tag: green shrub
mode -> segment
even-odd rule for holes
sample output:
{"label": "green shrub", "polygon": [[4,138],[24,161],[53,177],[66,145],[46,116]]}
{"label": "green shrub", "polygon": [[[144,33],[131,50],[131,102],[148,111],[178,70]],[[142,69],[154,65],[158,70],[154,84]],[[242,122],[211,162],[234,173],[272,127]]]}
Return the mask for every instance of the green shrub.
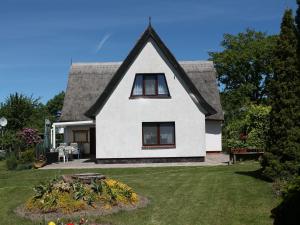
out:
{"label": "green shrub", "polygon": [[14,153],[11,153],[7,155],[6,160],[6,165],[8,170],[12,170],[16,169],[18,162],[16,157]]}
{"label": "green shrub", "polygon": [[1,150],[0,153],[0,161],[5,159],[6,157],[6,152],[3,150]]}
{"label": "green shrub", "polygon": [[232,148],[252,148],[264,150],[266,147],[267,134],[269,129],[269,119],[270,107],[267,106],[250,104],[242,108],[235,117],[230,120],[226,122],[222,132],[223,133],[223,137],[222,141],[223,145],[223,149],[228,151]]}
{"label": "green shrub", "polygon": [[35,158],[35,152],[33,148],[29,148],[31,149],[28,149],[20,153],[20,157],[19,162],[21,164],[26,164],[34,162]]}
{"label": "green shrub", "polygon": [[274,219],[274,225],[298,225],[300,220],[300,177],[298,176],[294,181],[289,184],[287,190],[284,192],[283,196],[283,200],[277,207],[272,210],[272,216]]}
{"label": "green shrub", "polygon": [[14,169],[19,170],[23,170],[32,169],[33,167],[33,163],[19,163],[21,164],[18,163],[16,168]]}
{"label": "green shrub", "polygon": [[283,162],[282,157],[276,156],[276,155],[269,152],[265,152],[260,163],[261,163],[262,167],[263,174],[266,178],[270,180],[283,179],[289,180],[293,178],[297,173],[300,169],[300,164],[292,161],[284,161]]}

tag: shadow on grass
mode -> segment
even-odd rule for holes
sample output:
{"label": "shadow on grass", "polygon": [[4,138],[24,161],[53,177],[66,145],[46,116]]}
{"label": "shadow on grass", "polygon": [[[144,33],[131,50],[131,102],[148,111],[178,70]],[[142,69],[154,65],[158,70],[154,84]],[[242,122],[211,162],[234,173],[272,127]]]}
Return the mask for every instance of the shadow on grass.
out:
{"label": "shadow on grass", "polygon": [[263,175],[262,170],[263,169],[257,169],[259,170],[249,171],[236,171],[235,173],[239,175],[243,175],[248,176],[264,181],[268,182],[272,182],[272,181]]}

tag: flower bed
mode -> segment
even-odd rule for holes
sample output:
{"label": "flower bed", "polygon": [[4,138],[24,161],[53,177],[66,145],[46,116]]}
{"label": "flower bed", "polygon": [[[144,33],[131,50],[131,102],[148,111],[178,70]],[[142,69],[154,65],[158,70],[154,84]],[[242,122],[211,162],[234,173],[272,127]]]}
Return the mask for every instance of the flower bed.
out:
{"label": "flower bed", "polygon": [[120,210],[131,210],[146,205],[148,201],[146,198],[139,196],[134,192],[132,188],[125,184],[116,180],[108,178],[103,179],[93,180],[89,183],[85,183],[78,179],[73,179],[69,181],[65,181],[62,177],[58,179],[54,179],[46,183],[37,185],[34,189],[34,196],[29,199],[28,200],[23,207],[19,207],[16,211],[19,215],[35,220],[39,220],[42,218],[52,219],[51,218],[80,216],[85,215],[103,215],[119,211]]}

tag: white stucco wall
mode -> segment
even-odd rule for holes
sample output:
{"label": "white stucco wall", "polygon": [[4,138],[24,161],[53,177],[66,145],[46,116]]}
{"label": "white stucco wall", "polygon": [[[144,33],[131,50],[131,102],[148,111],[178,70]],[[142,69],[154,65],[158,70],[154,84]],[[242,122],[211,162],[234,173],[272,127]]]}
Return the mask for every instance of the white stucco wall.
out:
{"label": "white stucco wall", "polygon": [[[96,117],[96,158],[135,158],[158,157],[192,157],[205,156],[205,116],[199,109],[193,101],[174,73],[173,69],[169,67],[165,60],[161,56],[156,47],[152,42],[148,42],[134,62],[127,71],[124,77]],[[129,99],[132,87],[136,73],[163,73],[165,74],[171,97],[170,99]],[[176,148],[170,149],[153,149],[142,150],[142,122],[168,122],[175,121],[176,143]]]}
{"label": "white stucco wall", "polygon": [[206,150],[207,152],[212,151],[221,151],[222,149],[222,129],[221,125],[222,123],[221,121],[217,121],[207,120],[206,123]]}

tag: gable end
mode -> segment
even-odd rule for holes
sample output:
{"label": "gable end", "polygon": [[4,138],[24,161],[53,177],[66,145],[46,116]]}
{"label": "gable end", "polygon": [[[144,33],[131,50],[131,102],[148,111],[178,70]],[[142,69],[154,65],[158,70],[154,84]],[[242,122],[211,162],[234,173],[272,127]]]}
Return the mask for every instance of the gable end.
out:
{"label": "gable end", "polygon": [[150,24],[129,54],[118,69],[100,96],[97,100],[85,114],[85,116],[89,117],[94,119],[96,115],[102,108],[123,77],[130,66],[134,61],[150,38],[155,42],[158,47],[162,52],[181,78],[185,83],[196,98],[199,103],[205,111],[204,115],[208,116],[216,114],[218,112],[211,106],[207,102],[200,93],[189,78],[186,73],[175,58],[159,37]]}

